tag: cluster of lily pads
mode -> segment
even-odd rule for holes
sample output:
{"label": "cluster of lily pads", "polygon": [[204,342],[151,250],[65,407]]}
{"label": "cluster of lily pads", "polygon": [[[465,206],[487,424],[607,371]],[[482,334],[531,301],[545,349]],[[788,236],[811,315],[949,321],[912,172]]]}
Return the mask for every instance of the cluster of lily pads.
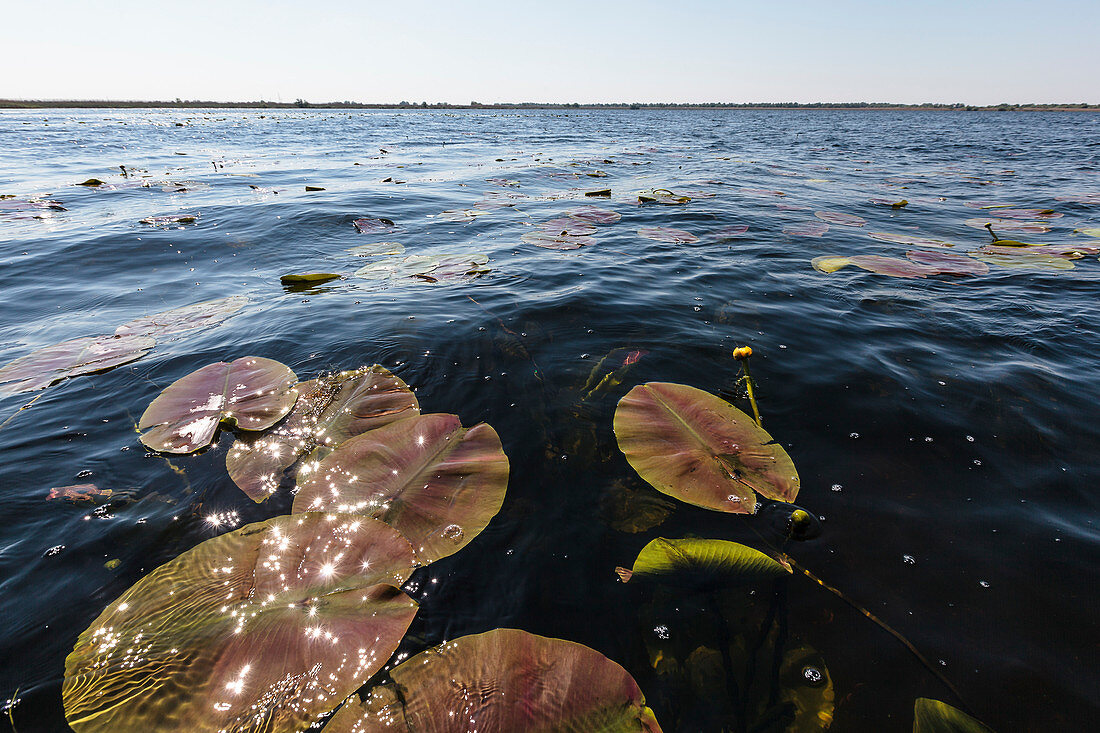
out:
{"label": "cluster of lily pads", "polygon": [[[495,430],[484,422],[466,429],[455,414],[421,414],[417,398],[404,382],[378,364],[298,382],[291,368],[270,359],[250,356],[206,366],[177,380],[152,401],[139,422],[142,443],[160,453],[192,453],[209,445],[223,424],[240,433],[225,459],[230,476],[255,502],[266,500],[287,477],[297,480],[292,513],[252,524],[204,542],[150,573],[115,600],[80,636],[67,660],[62,693],[67,720],[76,731],[159,730],[303,730],[343,704],[325,728],[337,731],[397,729],[454,730],[458,714],[462,729],[527,730],[552,729],[660,730],[635,681],[620,666],[585,646],[507,628],[456,639],[395,666],[363,703],[352,696],[393,654],[416,614],[418,604],[400,589],[415,569],[457,552],[481,532],[502,506],[510,468]],[[470,704],[463,689],[497,689],[493,697]],[[532,674],[545,693],[531,698]]]}

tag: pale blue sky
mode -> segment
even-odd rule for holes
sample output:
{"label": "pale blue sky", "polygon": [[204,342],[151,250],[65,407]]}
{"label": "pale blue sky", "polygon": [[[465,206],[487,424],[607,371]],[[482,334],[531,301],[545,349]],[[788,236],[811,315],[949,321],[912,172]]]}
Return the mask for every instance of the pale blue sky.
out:
{"label": "pale blue sky", "polygon": [[705,0],[654,2],[647,0],[511,2],[286,0],[52,0],[48,2],[0,1],[0,97],[102,99],[327,100],[487,102],[504,101],[596,102],[601,101],[863,101],[996,103],[1001,102],[1100,102],[1099,3],[1095,0],[874,2],[859,0],[787,0],[775,3]]}

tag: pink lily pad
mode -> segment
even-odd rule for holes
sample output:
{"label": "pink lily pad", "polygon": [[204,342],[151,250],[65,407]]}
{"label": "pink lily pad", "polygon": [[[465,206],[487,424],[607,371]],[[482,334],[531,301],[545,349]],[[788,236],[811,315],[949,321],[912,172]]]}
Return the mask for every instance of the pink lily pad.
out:
{"label": "pink lily pad", "polygon": [[242,296],[229,296],[177,308],[132,320],[118,327],[114,333],[119,336],[136,335],[150,335],[163,336],[217,325],[237,312],[249,302],[249,298]]}
{"label": "pink lily pad", "polygon": [[596,233],[597,227],[585,220],[568,216],[564,216],[546,221],[536,225],[539,230],[550,233],[555,236],[586,236]]}
{"label": "pink lily pad", "polygon": [[1010,219],[992,218],[970,218],[963,221],[966,226],[977,229],[984,229],[988,223],[994,230],[1003,231],[1033,233],[1045,233],[1050,231],[1050,227],[1041,222],[1029,222]]}
{"label": "pink lily pad", "polygon": [[1015,256],[1013,255],[1039,255],[1063,257],[1069,259],[1079,259],[1087,255],[1100,254],[1100,247],[1087,245],[1065,244],[1055,244],[1023,247],[992,244],[984,245],[976,251],[982,254]]}
{"label": "pink lily pad", "polygon": [[851,263],[865,270],[894,277],[905,278],[923,278],[938,271],[934,268],[904,259],[874,255],[858,255],[849,258]]}
{"label": "pink lily pad", "polygon": [[967,275],[979,275],[988,273],[989,269],[986,264],[969,257],[949,253],[934,251],[912,250],[906,253],[906,257],[916,263],[936,269],[936,274]]}
{"label": "pink lily pad", "polygon": [[674,243],[694,243],[699,241],[698,237],[686,231],[667,227],[654,226],[652,227],[642,227],[637,230],[639,236],[656,241]]}
{"label": "pink lily pad", "polygon": [[79,733],[116,733],[120,731],[211,733],[218,731],[304,731],[370,678],[392,655],[416,614],[417,604],[398,589],[417,566],[411,546],[394,528],[363,516],[331,514],[282,515],[208,540],[151,572],[111,603],[79,637],[65,664],[62,698],[67,721]]}
{"label": "pink lily pad", "polygon": [[755,492],[776,500],[790,502],[797,496],[800,483],[794,464],[783,448],[748,415],[713,394],[682,384],[651,382],[634,387],[618,404],[614,418],[614,431],[620,448],[635,471],[658,491],[693,505],[728,513],[752,513],[756,504]]}
{"label": "pink lily pad", "polygon": [[405,418],[344,441],[312,470],[298,475],[299,490],[294,501],[294,511],[337,511],[369,515],[396,527],[413,545],[418,557],[427,564],[458,551],[480,533],[501,508],[507,486],[510,465],[495,430],[485,422],[465,429],[455,414],[431,414]]}
{"label": "pink lily pad", "polygon": [[866,224],[866,220],[858,216],[837,212],[817,211],[813,214],[820,219],[831,224],[855,227],[861,227]]}
{"label": "pink lily pad", "polygon": [[954,244],[946,241],[913,235],[882,232],[868,232],[867,236],[876,240],[896,244],[912,246],[920,246],[944,248],[954,247]]}
{"label": "pink lily pad", "polygon": [[803,222],[803,223],[788,225],[783,227],[783,233],[794,236],[811,237],[819,238],[823,236],[830,228],[828,224],[823,222]]}
{"label": "pink lily pad", "polygon": [[746,225],[727,225],[714,230],[708,233],[709,236],[720,241],[731,238],[739,237],[747,232],[750,226]]}
{"label": "pink lily pad", "polygon": [[233,361],[210,364],[177,380],[156,397],[142,415],[138,426],[143,444],[156,451],[172,453],[191,453],[209,444],[222,420],[230,420],[243,430],[261,430],[272,426],[288,413],[297,399],[296,376],[290,368],[276,361],[260,357],[246,356]]}
{"label": "pink lily pad", "polygon": [[275,492],[285,471],[309,453],[301,469],[304,473],[315,469],[319,461],[330,453],[335,446],[347,439],[398,420],[419,414],[418,400],[404,382],[379,365],[329,375],[300,383],[296,387],[299,396],[291,412],[277,427],[252,440],[243,439],[235,442],[226,455],[226,466],[230,477],[253,501],[262,502]]}
{"label": "pink lily pad", "polygon": [[513,629],[497,629],[485,633],[461,637],[416,655],[390,670],[392,682],[373,688],[365,702],[351,697],[326,726],[328,733],[378,733],[382,731],[421,731],[432,733],[459,731],[514,732],[587,731],[657,733],[661,730],[636,681],[622,667],[591,648],[569,641],[544,637]]}
{"label": "pink lily pad", "polygon": [[387,233],[391,232],[396,228],[396,224],[392,220],[385,218],[359,218],[352,221],[354,226],[359,233],[367,233],[371,234],[378,233]]}
{"label": "pink lily pad", "polygon": [[521,240],[526,243],[549,249],[566,250],[578,249],[584,246],[590,246],[596,244],[596,239],[590,236],[557,235],[544,231],[531,231],[522,235]]}
{"label": "pink lily pad", "polygon": [[103,371],[137,360],[149,352],[156,344],[155,339],[145,335],[125,335],[80,338],[39,349],[0,368],[0,396],[43,389],[62,379]]}
{"label": "pink lily pad", "polygon": [[580,220],[596,225],[617,223],[623,217],[617,212],[595,207],[583,207],[566,211],[565,216]]}

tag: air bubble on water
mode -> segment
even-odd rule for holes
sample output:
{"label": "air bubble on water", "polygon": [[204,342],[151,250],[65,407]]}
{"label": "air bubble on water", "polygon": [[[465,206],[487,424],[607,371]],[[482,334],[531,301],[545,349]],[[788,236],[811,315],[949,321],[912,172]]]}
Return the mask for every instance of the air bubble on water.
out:
{"label": "air bubble on water", "polygon": [[975,440],[974,436],[969,435],[965,435],[966,439],[968,442],[975,442]]}
{"label": "air bubble on water", "polygon": [[835,492],[839,492],[842,491],[843,487],[841,484],[837,483],[831,486],[831,490]]}
{"label": "air bubble on water", "polygon": [[904,563],[912,565],[915,564],[915,558],[912,556],[907,554],[902,556],[902,559]]}
{"label": "air bubble on water", "polygon": [[988,581],[982,580],[980,582],[979,580],[979,585],[984,588],[988,588],[990,587],[990,583]]}
{"label": "air bubble on water", "polygon": [[858,439],[860,436],[858,432],[853,432],[851,433],[850,433],[849,437],[853,439]]}
{"label": "air bubble on water", "polygon": [[728,495],[727,497],[727,501],[731,503],[739,503],[741,502],[741,498],[737,496],[733,495]]}
{"label": "air bubble on water", "polygon": [[973,465],[979,466],[983,464],[982,463],[979,459],[975,459],[972,461]]}
{"label": "air bubble on water", "polygon": [[802,669],[802,675],[805,680],[811,684],[814,685],[820,684],[824,679],[823,673],[815,667],[811,666],[808,666]]}
{"label": "air bubble on water", "polygon": [[947,665],[946,661],[942,659],[938,660],[940,666],[946,667]]}
{"label": "air bubble on water", "polygon": [[926,443],[930,443],[933,442],[933,438],[929,436],[927,436],[923,439]]}
{"label": "air bubble on water", "polygon": [[48,557],[53,556],[58,554],[65,549],[65,545],[58,545],[50,548],[45,551],[44,556]]}
{"label": "air bubble on water", "polygon": [[659,639],[666,640],[670,638],[670,633],[669,628],[665,625],[657,625],[653,630],[655,634]]}

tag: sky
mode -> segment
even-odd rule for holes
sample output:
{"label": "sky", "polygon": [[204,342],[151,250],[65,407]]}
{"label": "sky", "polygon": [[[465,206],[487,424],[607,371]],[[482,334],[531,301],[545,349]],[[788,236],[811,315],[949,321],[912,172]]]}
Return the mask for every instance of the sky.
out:
{"label": "sky", "polygon": [[856,0],[749,2],[738,0],[545,0],[541,1],[333,0],[51,0],[48,4],[0,0],[0,98],[256,101],[468,102],[833,102],[883,101],[905,103],[1100,103],[1099,2],[1095,0],[871,2]]}

